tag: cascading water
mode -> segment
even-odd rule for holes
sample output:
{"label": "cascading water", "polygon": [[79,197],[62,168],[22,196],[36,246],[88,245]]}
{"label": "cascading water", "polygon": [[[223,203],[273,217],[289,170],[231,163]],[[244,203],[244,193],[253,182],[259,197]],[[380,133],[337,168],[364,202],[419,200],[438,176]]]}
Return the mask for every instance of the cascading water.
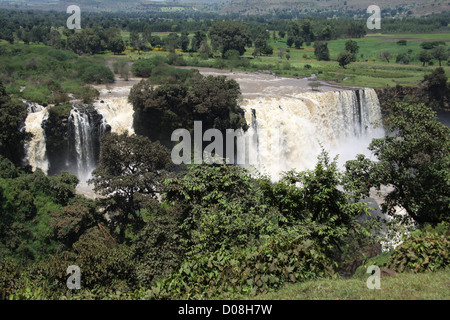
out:
{"label": "cascading water", "polygon": [[96,168],[99,150],[99,142],[100,138],[108,129],[107,124],[103,121],[103,117],[92,107],[81,105],[73,105],[69,118],[69,153],[74,154],[75,156],[74,164],[72,164],[72,171],[79,179],[81,184],[85,184],[91,176],[92,171]]}
{"label": "cascading water", "polygon": [[124,133],[126,131],[130,134],[134,134],[133,123],[133,118],[134,112],[132,104],[128,102],[128,95],[132,86],[126,86],[122,87],[117,87],[110,90],[106,89],[100,89],[101,96],[101,100],[94,103],[95,110],[103,116],[105,123],[111,126],[111,131],[120,134]]}
{"label": "cascading water", "polygon": [[247,99],[241,106],[246,112],[246,119],[250,127],[246,134],[249,145],[249,154],[257,154],[255,167],[258,171],[268,174],[276,181],[282,172],[292,169],[301,170],[312,169],[317,161],[317,157],[323,148],[330,152],[331,156],[340,154],[338,163],[342,165],[344,161],[352,159],[359,153],[367,154],[367,148],[372,138],[384,136],[384,131],[380,128],[374,128],[373,124],[381,121],[381,112],[377,96],[374,89],[367,89],[333,91],[316,93],[308,92],[282,97],[262,97],[255,99]]}
{"label": "cascading water", "polygon": [[43,122],[48,118],[48,110],[42,106],[37,104],[24,101],[28,107],[28,112],[29,112],[25,121],[25,130],[33,135],[32,139],[26,143],[25,147],[26,157],[30,166],[35,170],[38,168],[42,170],[45,173],[47,173],[49,166],[49,164],[46,153],[46,143],[45,134],[44,130],[42,126]]}

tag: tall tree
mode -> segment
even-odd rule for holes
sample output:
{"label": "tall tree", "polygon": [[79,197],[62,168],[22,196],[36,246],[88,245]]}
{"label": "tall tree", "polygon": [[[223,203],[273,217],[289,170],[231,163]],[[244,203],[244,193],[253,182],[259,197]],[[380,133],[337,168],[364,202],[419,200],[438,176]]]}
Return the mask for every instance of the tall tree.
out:
{"label": "tall tree", "polygon": [[201,43],[207,40],[207,35],[202,31],[196,31],[191,41],[191,50],[195,52],[199,51]]}
{"label": "tall tree", "polygon": [[346,65],[350,64],[354,59],[354,55],[347,51],[340,52],[337,58],[339,65],[345,69]]}
{"label": "tall tree", "polygon": [[424,50],[420,52],[418,57],[419,59],[423,64],[423,66],[428,63],[432,60],[432,56],[431,55],[428,51]]}
{"label": "tall tree", "polygon": [[450,102],[450,89],[447,83],[448,78],[446,75],[445,71],[442,67],[438,67],[430,74],[425,75],[423,82],[425,90],[428,95],[429,99],[432,104],[437,103],[440,108],[445,108]]}
{"label": "tall tree", "polygon": [[123,40],[120,36],[115,36],[109,40],[108,47],[108,49],[114,53],[114,54],[118,54],[122,53],[125,49],[125,44]]}
{"label": "tall tree", "polygon": [[163,190],[163,179],[167,177],[168,171],[172,167],[172,163],[169,151],[158,142],[152,142],[146,137],[124,133],[120,135],[112,133],[104,136],[101,142],[101,150],[98,167],[94,170],[92,180],[95,191],[105,197],[102,201],[106,211],[111,219],[113,229],[118,229],[118,239],[122,242],[126,240],[126,231],[137,232],[143,225],[143,218],[139,209],[152,206],[157,197]]}
{"label": "tall tree", "polygon": [[242,23],[234,21],[224,21],[215,23],[209,30],[209,35],[213,49],[218,50],[222,53],[223,57],[228,50],[237,50],[241,56],[245,53],[245,48],[251,45],[251,35],[246,25]]}
{"label": "tall tree", "polygon": [[147,43],[151,44],[152,40],[152,35],[151,26],[149,24],[145,24],[144,29],[143,27],[142,38],[144,42],[145,43]]}
{"label": "tall tree", "polygon": [[145,42],[141,36],[137,31],[132,31],[130,34],[130,41],[133,48],[138,51],[138,55],[140,55],[140,51],[144,49],[145,43]]}
{"label": "tall tree", "polygon": [[441,221],[450,221],[448,212],[450,204],[450,128],[439,122],[431,108],[421,104],[411,104],[397,103],[392,108],[386,122],[390,134],[384,138],[372,140],[369,149],[377,159],[373,161],[360,154],[356,160],[346,162],[347,172],[351,178],[355,190],[368,196],[370,188],[374,187],[379,190],[382,185],[389,186],[390,190],[385,197],[382,206],[383,212],[396,217],[396,207],[401,206],[418,224],[431,223],[437,223]]}
{"label": "tall tree", "polygon": [[351,40],[347,40],[345,44],[345,50],[351,53],[353,57],[352,62],[356,61],[356,56],[359,50],[359,47],[356,41]]}
{"label": "tall tree", "polygon": [[432,57],[438,60],[439,64],[440,67],[441,65],[442,60],[447,60],[449,56],[449,54],[446,49],[443,45],[440,45],[432,49],[431,53]]}
{"label": "tall tree", "polygon": [[190,43],[189,36],[188,38],[189,34],[188,32],[182,32],[180,39],[180,44],[181,50],[186,52],[188,49]]}
{"label": "tall tree", "polygon": [[330,56],[328,46],[326,42],[324,42],[316,41],[314,44],[314,54],[319,61],[321,60],[328,61],[330,60]]}

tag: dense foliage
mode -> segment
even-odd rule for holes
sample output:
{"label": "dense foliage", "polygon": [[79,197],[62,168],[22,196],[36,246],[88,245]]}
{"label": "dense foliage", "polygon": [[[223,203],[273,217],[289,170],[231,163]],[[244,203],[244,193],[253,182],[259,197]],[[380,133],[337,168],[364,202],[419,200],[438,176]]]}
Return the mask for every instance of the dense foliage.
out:
{"label": "dense foliage", "polygon": [[367,195],[371,187],[375,187],[379,189],[382,184],[391,187],[382,206],[385,212],[391,215],[396,215],[396,207],[399,206],[405,209],[410,217],[420,224],[429,223],[436,223],[449,220],[448,211],[450,203],[450,170],[450,129],[436,120],[436,114],[431,108],[421,104],[406,104],[398,103],[391,107],[389,115],[386,120],[386,124],[391,134],[383,138],[373,140],[369,147],[375,156],[377,161],[370,160],[361,154],[358,159],[347,162],[347,170],[353,177],[354,189]]}
{"label": "dense foliage", "polygon": [[77,98],[87,101],[91,100],[97,90],[84,85],[96,83],[109,83],[114,81],[114,75],[110,69],[106,67],[104,59],[96,58],[79,57],[69,51],[40,46],[29,46],[17,44],[13,45],[0,45],[0,73],[7,92],[30,101],[43,104],[58,104],[70,101],[69,94],[73,94]]}
{"label": "dense foliage", "polygon": [[417,230],[409,235],[404,237],[404,241],[390,256],[387,262],[388,267],[399,272],[421,272],[434,271],[441,268],[444,268],[449,265],[450,261],[448,253],[450,249],[450,229],[448,223],[441,223],[435,229],[428,226],[421,230]]}
{"label": "dense foliage", "polygon": [[19,165],[24,154],[23,146],[24,142],[30,138],[30,134],[21,130],[27,115],[27,109],[25,104],[14,100],[8,95],[2,82],[0,80],[0,129],[1,127],[0,136],[0,156],[10,159],[17,165]]}
{"label": "dense foliage", "polygon": [[134,120],[134,126],[136,133],[147,136],[154,141],[158,140],[168,147],[173,143],[169,140],[174,130],[182,128],[192,131],[194,127],[194,121],[202,121],[203,129],[215,128],[219,130],[246,128],[246,124],[242,110],[238,104],[241,92],[238,83],[232,79],[227,79],[223,76],[216,77],[212,76],[204,77],[197,73],[184,70],[189,76],[189,84],[183,83],[173,83],[165,84],[155,87],[150,82],[157,69],[153,67],[151,80],[143,80],[132,88],[128,99],[133,105],[135,111]]}

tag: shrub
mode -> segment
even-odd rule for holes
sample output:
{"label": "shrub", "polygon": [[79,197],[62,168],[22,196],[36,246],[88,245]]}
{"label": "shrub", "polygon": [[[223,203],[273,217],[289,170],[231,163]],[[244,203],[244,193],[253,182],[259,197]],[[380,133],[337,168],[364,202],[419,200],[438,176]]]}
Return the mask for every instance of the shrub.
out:
{"label": "shrub", "polygon": [[400,53],[402,54],[398,54],[396,58],[396,62],[399,63],[405,64],[409,64],[410,60],[407,54],[405,53]]}
{"label": "shrub", "polygon": [[309,240],[307,235],[290,231],[276,236],[267,238],[263,244],[247,247],[236,247],[230,250],[222,248],[214,252],[200,253],[187,258],[179,269],[167,278],[155,284],[149,292],[149,297],[158,299],[165,298],[186,298],[197,299],[237,293],[254,295],[267,292],[272,289],[279,288],[286,282],[296,282],[319,277],[328,277],[333,275],[333,262],[326,257],[319,243]]}
{"label": "shrub", "polygon": [[152,70],[155,65],[153,63],[150,59],[138,59],[132,66],[131,71],[134,76],[141,77],[150,77]]}
{"label": "shrub", "polygon": [[450,250],[450,223],[443,222],[435,228],[427,227],[423,229],[414,231],[405,239],[403,243],[394,250],[387,264],[388,267],[396,271],[403,272],[422,272],[433,271],[448,266],[450,262],[450,258],[448,253]]}
{"label": "shrub", "polygon": [[93,65],[83,70],[80,77],[83,82],[88,83],[94,83],[98,84],[109,83],[114,82],[115,78],[113,73],[108,67],[100,65]]}

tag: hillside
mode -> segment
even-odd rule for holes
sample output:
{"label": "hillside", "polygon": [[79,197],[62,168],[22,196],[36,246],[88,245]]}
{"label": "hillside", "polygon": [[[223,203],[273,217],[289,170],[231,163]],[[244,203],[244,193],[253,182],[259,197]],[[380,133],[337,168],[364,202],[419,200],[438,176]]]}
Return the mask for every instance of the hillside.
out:
{"label": "hillside", "polygon": [[[351,0],[240,0],[160,0],[153,1],[147,0],[132,0],[128,1],[110,0],[78,0],[77,5],[88,11],[99,11],[158,12],[181,11],[201,11],[228,14],[229,13],[238,13],[244,15],[254,15],[289,12],[306,13],[323,12],[364,11],[374,2],[370,0],[363,0],[359,1]],[[422,0],[409,1],[405,0],[381,0],[376,3],[383,11],[383,17],[408,15],[421,16],[437,13],[450,9],[449,1],[445,0],[428,1]],[[65,0],[0,0],[0,8],[21,8],[64,11],[73,2]]]}
{"label": "hillside", "polygon": [[[224,7],[223,11],[228,12],[240,12],[243,14],[260,14],[267,13],[271,11],[284,11],[301,10],[304,12],[319,11],[335,11],[366,10],[369,6],[375,4],[370,0],[359,0],[361,1],[349,0],[345,1],[341,0],[319,0],[315,1],[309,0],[232,0],[229,4]],[[448,1],[438,0],[433,2],[424,0],[411,1],[399,0],[382,0],[375,2],[383,10],[390,10],[399,9],[403,12],[411,11],[413,15],[421,16],[444,11],[449,9]]]}

